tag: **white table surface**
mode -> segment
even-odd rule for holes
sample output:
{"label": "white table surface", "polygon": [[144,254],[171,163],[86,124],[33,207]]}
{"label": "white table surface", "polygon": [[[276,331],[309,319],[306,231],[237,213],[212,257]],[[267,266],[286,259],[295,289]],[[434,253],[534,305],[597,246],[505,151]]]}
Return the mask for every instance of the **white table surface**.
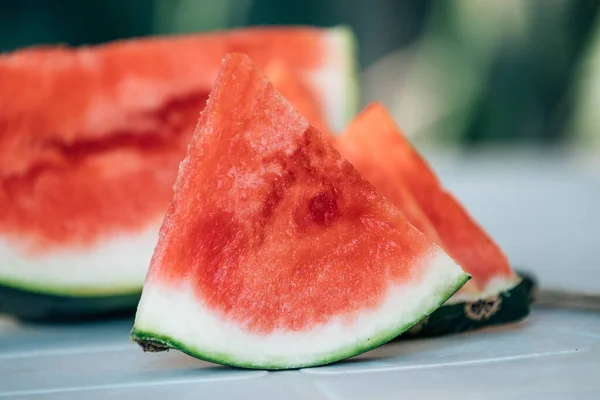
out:
{"label": "white table surface", "polygon": [[144,353],[127,339],[131,321],[117,321],[79,326],[12,326],[5,321],[0,330],[0,397],[38,399],[240,399],[399,399],[403,396],[416,395],[420,399],[448,399],[509,398],[528,399],[537,398],[600,399],[600,315],[561,311],[535,310],[527,322],[506,328],[429,340],[394,342],[346,362],[323,367],[293,371],[275,372],[240,370],[206,363],[174,351],[166,353]]}
{"label": "white table surface", "polygon": [[[202,362],[177,352],[145,354],[127,338],[132,321],[124,320],[78,325],[25,325],[0,317],[0,398],[63,399],[316,399],[398,399],[415,395],[419,399],[490,399],[504,398],[527,399],[600,399],[600,313],[534,309],[530,318],[524,323],[493,330],[422,341],[393,342],[348,361],[328,366],[295,371],[273,372],[240,370]],[[463,159],[455,155],[428,153],[442,178],[504,247],[513,263],[534,272],[544,286],[600,293],[600,211],[600,169],[596,161],[528,155],[503,155]]]}
{"label": "white table surface", "polygon": [[552,154],[522,150],[508,150],[467,155],[459,153],[443,153],[425,150],[425,154],[448,189],[457,196],[460,200],[503,248],[514,266],[535,272],[544,287],[600,294],[600,154]]}

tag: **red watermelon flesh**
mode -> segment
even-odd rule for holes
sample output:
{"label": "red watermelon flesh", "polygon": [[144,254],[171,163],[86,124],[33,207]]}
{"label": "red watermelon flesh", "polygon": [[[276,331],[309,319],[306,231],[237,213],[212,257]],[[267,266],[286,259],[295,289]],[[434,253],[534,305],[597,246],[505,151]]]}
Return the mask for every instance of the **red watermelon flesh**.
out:
{"label": "red watermelon flesh", "polygon": [[73,296],[107,296],[139,292],[155,245],[159,227],[170,198],[178,167],[224,56],[229,50],[242,50],[250,54],[263,66],[280,59],[307,88],[330,124],[342,124],[351,102],[337,101],[352,97],[353,37],[345,28],[324,29],[297,27],[269,27],[244,29],[206,34],[126,40],[99,46],[76,48],[45,47],[28,49],[0,55],[0,285],[27,291]]}
{"label": "red watermelon flesh", "polygon": [[323,108],[318,100],[318,96],[314,92],[299,75],[295,73],[284,61],[277,59],[268,64],[264,71],[271,82],[286,99],[291,102],[298,112],[304,117],[329,140],[332,141],[334,136],[331,132],[323,112]]}
{"label": "red watermelon flesh", "polygon": [[43,47],[23,50],[0,56],[0,234],[34,252],[66,245],[87,246],[97,239],[121,232],[135,232],[160,219],[171,194],[178,163],[185,153],[185,148],[209,93],[223,57],[228,51],[241,50],[251,55],[263,67],[278,58],[299,76],[314,95],[311,101],[319,103],[319,109],[329,110],[322,85],[323,75],[336,70],[346,61],[346,31],[310,28],[279,28],[253,28],[205,34],[120,41],[100,46],[77,48]]}
{"label": "red watermelon flesh", "polygon": [[[380,154],[371,151],[364,147],[364,143],[350,136],[346,133],[336,138],[334,144],[336,148],[346,159],[350,160],[359,171],[381,192],[394,202],[394,205],[402,211],[413,226],[423,233],[432,241],[441,244],[441,240],[433,226],[407,186],[398,183],[398,179],[390,179],[390,176],[396,176],[395,164],[387,162],[394,154],[382,159]],[[351,122],[349,129],[353,132],[370,132],[375,128],[368,118],[357,118]],[[377,132],[373,133],[371,139],[378,136]]]}
{"label": "red watermelon flesh", "polygon": [[472,284],[476,285],[478,290],[483,290],[491,282],[496,286],[504,282],[514,281],[516,277],[509,264],[507,258],[499,247],[477,222],[468,213],[452,195],[445,190],[433,171],[410,143],[383,105],[376,103],[370,105],[351,122],[345,132],[336,139],[336,147],[349,161],[406,215],[409,220],[432,240],[444,248],[472,277]]}
{"label": "red watermelon flesh", "polygon": [[172,194],[172,187],[179,163],[185,153],[187,129],[192,129],[191,120],[196,119],[201,106],[196,102],[188,102],[169,109],[164,115],[165,119],[181,122],[164,122],[160,131],[137,137],[129,132],[115,134],[102,140],[80,140],[69,145],[61,144],[48,145],[47,153],[23,173],[10,173],[3,177],[0,193],[0,231],[35,253],[50,250],[57,245],[62,246],[76,243],[81,246],[93,245],[98,238],[129,231],[137,231],[146,228],[148,224],[161,218]]}
{"label": "red watermelon flesh", "polygon": [[290,368],[331,362],[368,350],[392,338],[434,310],[464,284],[468,276],[437,246],[406,221],[401,212],[383,197],[273,87],[246,55],[228,54],[181,167],[172,200],[164,220],[138,308],[132,337],[146,349],[159,350],[174,347],[197,357],[226,364],[255,368]]}

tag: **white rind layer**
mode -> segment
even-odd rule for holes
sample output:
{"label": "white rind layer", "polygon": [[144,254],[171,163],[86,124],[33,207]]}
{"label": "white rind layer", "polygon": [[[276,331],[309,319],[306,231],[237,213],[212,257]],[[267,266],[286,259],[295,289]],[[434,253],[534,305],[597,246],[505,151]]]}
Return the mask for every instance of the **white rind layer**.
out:
{"label": "white rind layer", "polygon": [[141,290],[152,254],[158,238],[159,225],[153,224],[150,228],[135,234],[115,235],[96,244],[92,247],[78,248],[62,248],[36,255],[29,255],[13,245],[5,239],[0,238],[0,283],[21,289],[52,294],[75,295],[95,295],[137,291]]}
{"label": "white rind layer", "polygon": [[358,93],[356,71],[357,57],[353,33],[350,28],[342,27],[330,28],[328,37],[329,59],[325,66],[311,74],[311,80],[320,91],[320,97],[324,102],[325,117],[334,133],[342,131],[357,111]]}
{"label": "white rind layer", "polygon": [[418,282],[390,286],[387,296],[379,308],[360,312],[351,323],[343,322],[341,317],[307,331],[279,331],[265,335],[244,331],[239,324],[225,319],[205,307],[189,286],[171,287],[158,281],[146,281],[136,317],[133,336],[142,335],[146,338],[169,344],[178,343],[181,350],[200,358],[235,365],[265,368],[313,365],[319,360],[335,361],[357,353],[356,349],[369,349],[390,339],[433,311],[465,282],[468,276],[441,249],[422,260],[427,265],[422,265],[427,271]]}
{"label": "white rind layer", "polygon": [[521,278],[516,275],[508,277],[496,277],[489,281],[484,289],[480,290],[476,285],[474,281],[470,281],[465,284],[462,289],[446,302],[445,304],[450,305],[465,302],[474,302],[479,300],[496,296],[501,293],[511,290],[521,282]]}

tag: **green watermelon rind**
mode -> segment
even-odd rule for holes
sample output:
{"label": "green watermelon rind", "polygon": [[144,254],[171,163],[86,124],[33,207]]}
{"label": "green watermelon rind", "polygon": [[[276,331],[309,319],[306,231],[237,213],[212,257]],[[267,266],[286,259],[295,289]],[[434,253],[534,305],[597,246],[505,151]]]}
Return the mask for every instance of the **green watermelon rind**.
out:
{"label": "green watermelon rind", "polygon": [[24,290],[0,284],[0,314],[7,314],[24,321],[47,322],[67,322],[96,320],[124,316],[132,316],[139,301],[141,295],[140,291],[135,291],[119,293],[112,293],[108,295],[92,295],[88,293],[84,297],[59,294],[50,294],[42,292],[34,292],[28,289]]}
{"label": "green watermelon rind", "polygon": [[444,336],[475,331],[496,326],[520,322],[529,316],[533,300],[533,293],[535,286],[534,280],[525,274],[519,274],[519,279],[513,286],[495,295],[473,301],[464,301],[444,305],[403,334],[399,339],[422,338]]}
{"label": "green watermelon rind", "polygon": [[142,283],[132,284],[93,286],[87,285],[78,285],[43,283],[34,282],[9,278],[0,276],[0,287],[5,287],[32,293],[37,294],[51,295],[69,297],[96,297],[120,295],[128,295],[139,294],[142,289]]}
{"label": "green watermelon rind", "polygon": [[[98,320],[116,317],[133,315],[141,296],[141,287],[122,288],[117,291],[97,291],[78,287],[74,293],[71,287],[52,291],[56,288],[41,287],[37,290],[32,290],[30,284],[19,288],[19,284],[0,282],[0,314],[11,315],[22,320],[45,322],[52,322],[90,320]],[[534,279],[520,272],[521,277],[515,285],[498,294],[502,300],[501,308],[495,315],[475,321],[466,314],[465,309],[482,300],[467,301],[451,304],[447,302],[423,320],[408,330],[397,339],[401,340],[443,336],[476,331],[490,327],[516,323],[528,317],[533,302],[532,295],[535,285]]]}
{"label": "green watermelon rind", "polygon": [[21,280],[9,279],[5,277],[0,277],[0,314],[10,315],[19,319],[28,321],[51,322],[74,321],[105,319],[117,316],[133,315],[141,295],[142,288],[140,284],[101,286],[103,287],[93,287],[80,285],[54,284],[48,283],[44,284]]}
{"label": "green watermelon rind", "polygon": [[337,362],[363,353],[378,347],[394,339],[434,312],[469,280],[470,276],[466,274],[462,274],[455,285],[447,291],[439,294],[435,306],[414,320],[391,328],[360,342],[339,349],[307,363],[289,365],[285,360],[257,365],[236,359],[235,355],[223,353],[214,353],[208,350],[193,348],[182,342],[165,335],[156,334],[134,326],[131,332],[131,339],[142,347],[146,351],[154,352],[175,349],[198,359],[218,364],[248,369],[275,370],[295,369],[313,367]]}

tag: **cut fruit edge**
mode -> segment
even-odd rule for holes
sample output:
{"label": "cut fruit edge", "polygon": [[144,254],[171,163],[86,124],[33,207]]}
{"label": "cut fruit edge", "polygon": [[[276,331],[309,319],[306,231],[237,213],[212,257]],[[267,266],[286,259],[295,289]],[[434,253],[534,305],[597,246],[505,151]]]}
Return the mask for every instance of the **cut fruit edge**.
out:
{"label": "cut fruit edge", "polygon": [[351,324],[334,319],[309,331],[277,332],[266,335],[260,335],[244,331],[235,323],[225,320],[207,310],[189,287],[165,287],[152,283],[145,285],[130,338],[147,351],[162,351],[173,348],[200,359],[221,364],[256,369],[285,369],[305,367],[325,364],[357,355],[379,346],[393,339],[436,310],[471,278],[439,249],[421,261],[429,268],[417,284],[395,284],[388,286],[388,295],[377,309],[359,312]]}
{"label": "cut fruit edge", "polygon": [[519,273],[520,278],[517,284],[509,289],[474,300],[450,303],[446,303],[441,307],[407,331],[404,335],[400,336],[397,340],[410,339],[415,339],[448,335],[480,330],[485,328],[516,323],[524,320],[529,316],[534,298],[537,284],[534,278],[526,274]]}
{"label": "cut fruit edge", "polygon": [[141,290],[158,236],[158,221],[137,234],[117,235],[99,242],[92,247],[61,249],[38,256],[25,257],[15,246],[0,238],[0,285],[29,292],[44,294],[77,297],[104,296],[131,294],[139,294]]}
{"label": "cut fruit edge", "polygon": [[[356,37],[351,27],[341,25],[329,29],[329,37],[331,48],[331,62],[327,63],[327,67],[314,73],[311,77],[311,81],[320,92],[320,98],[325,99],[326,120],[330,123],[331,132],[335,134],[342,131],[358,111],[359,100],[358,65],[358,49]],[[345,106],[340,107],[341,103]]]}

